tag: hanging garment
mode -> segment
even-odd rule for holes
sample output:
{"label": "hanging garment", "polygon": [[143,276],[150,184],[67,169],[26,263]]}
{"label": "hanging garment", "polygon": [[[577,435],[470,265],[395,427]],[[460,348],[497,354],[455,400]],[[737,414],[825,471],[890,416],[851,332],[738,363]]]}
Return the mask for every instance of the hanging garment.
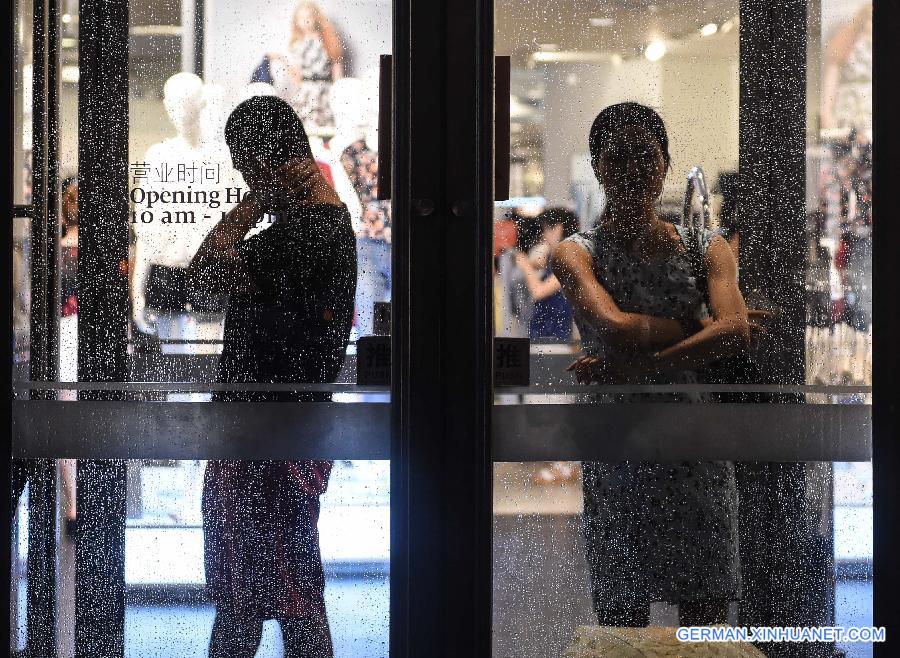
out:
{"label": "hanging garment", "polygon": [[363,237],[390,242],[391,215],[389,202],[378,200],[378,154],[370,148],[365,140],[357,140],[346,147],[341,154],[341,162],[360,200],[362,207],[362,227],[357,233],[358,237]]}

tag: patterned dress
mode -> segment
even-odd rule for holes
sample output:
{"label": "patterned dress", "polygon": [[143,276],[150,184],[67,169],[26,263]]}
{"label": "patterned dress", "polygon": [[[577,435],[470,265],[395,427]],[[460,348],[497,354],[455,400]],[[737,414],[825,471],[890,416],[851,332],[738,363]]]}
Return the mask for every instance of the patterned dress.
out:
{"label": "patterned dress", "polygon": [[[740,588],[738,557],[737,496],[733,462],[717,461],[656,463],[626,461],[618,463],[584,462],[583,467],[584,493],[583,529],[595,611],[635,609],[653,602],[677,603],[703,599],[737,600]],[[705,306],[686,251],[642,262],[619,246],[600,227],[567,238],[585,249],[593,259],[595,275],[623,311],[684,320],[700,320],[705,314]],[[575,315],[586,354],[601,355],[612,349],[591,325]],[[615,402],[654,401],[704,402],[700,394],[632,394],[616,396]],[[637,379],[633,383],[652,384],[699,383],[698,373],[686,371]],[[704,254],[715,234],[706,231],[699,242]],[[687,237],[679,227],[680,238],[686,244]]]}
{"label": "patterned dress", "polygon": [[390,206],[389,202],[378,200],[378,154],[370,148],[365,140],[357,140],[345,148],[341,155],[341,162],[360,200],[362,208],[362,223],[357,236],[389,242],[391,222]]}
{"label": "patterned dress", "polygon": [[313,127],[334,127],[334,118],[330,103],[330,93],[333,82],[333,61],[328,54],[323,42],[319,36],[308,36],[293,43],[288,53],[272,58],[267,57],[253,75],[253,80],[270,81],[275,88],[278,95],[292,106],[308,130]]}
{"label": "patterned dress", "polygon": [[[346,207],[311,206],[243,241],[238,249],[244,268],[257,284],[252,292],[232,293],[228,304],[218,378],[222,382],[334,382],[343,363],[352,322],[356,274],[355,242]],[[259,618],[285,618],[310,617],[325,620],[324,581],[317,530],[320,496],[326,489],[332,465],[330,461],[274,461],[212,460],[206,467],[202,504],[207,588],[215,604]],[[329,400],[328,393],[254,392],[224,392],[213,395],[219,401]]]}

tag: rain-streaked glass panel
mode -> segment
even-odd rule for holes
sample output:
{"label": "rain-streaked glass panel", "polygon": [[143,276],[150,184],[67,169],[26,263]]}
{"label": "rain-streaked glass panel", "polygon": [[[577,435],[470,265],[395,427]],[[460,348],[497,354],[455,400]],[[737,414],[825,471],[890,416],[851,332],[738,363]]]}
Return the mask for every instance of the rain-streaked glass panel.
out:
{"label": "rain-streaked glass panel", "polygon": [[[735,1],[589,2],[496,0],[495,53],[511,56],[510,199],[496,204],[494,220],[494,333],[499,338],[518,338],[530,371],[510,385],[507,352],[495,352],[494,465],[493,655],[597,655],[639,638],[626,627],[706,623],[863,626],[871,624],[871,206],[871,21],[871,3],[807,2],[805,42],[782,23],[786,41],[773,43],[753,7]],[[807,60],[784,78],[806,79],[805,150],[792,145],[791,189],[760,183],[753,146],[763,108],[787,106],[765,98],[753,81],[780,75],[764,70],[762,53],[790,42],[792,61]],[[794,199],[789,216],[769,220],[754,211],[774,188]],[[798,113],[778,120],[795,145],[803,142],[803,117]],[[841,644],[848,656],[870,656],[871,644]]]}
{"label": "rain-streaked glass panel", "polygon": [[[873,133],[872,0],[810,2],[809,13],[806,164],[807,168],[807,233],[809,248],[807,274],[806,383],[818,386],[849,387],[840,394],[827,397],[832,403],[871,404],[873,327],[872,225],[874,212],[872,201]],[[873,494],[871,461],[838,462],[833,465],[833,547],[836,571],[835,620],[841,626],[872,625]],[[845,643],[839,646],[850,656],[872,656],[871,645]]]}
{"label": "rain-streaked glass panel", "polygon": [[[31,152],[32,142],[32,67],[33,57],[32,34],[32,2],[24,1],[16,4],[13,53],[15,58],[15,67],[13,72],[15,96],[13,100],[14,116],[13,154],[14,159],[12,187],[15,204],[30,205],[32,201]],[[30,298],[31,282],[29,273],[31,221],[28,217],[13,218],[13,242],[12,246],[13,274],[12,314],[13,320],[13,379],[28,378],[30,334]]]}
{"label": "rain-streaked glass panel", "polygon": [[[13,174],[12,186],[14,203],[24,205],[32,204],[31,148],[32,144],[32,124],[33,2],[21,0],[15,6],[12,52],[14,57],[13,80],[14,131],[12,136]],[[10,298],[12,323],[12,360],[11,369],[13,381],[28,379],[30,374],[31,300],[31,219],[27,217],[7,217],[12,224],[12,243],[7,247],[12,249],[12,293]],[[16,650],[22,650],[27,642],[27,625],[24,621],[28,592],[26,574],[27,568],[28,524],[28,503],[29,495],[25,481],[27,470],[21,462],[11,464],[13,493],[22,495],[11,503],[12,536],[10,573],[11,577],[11,609],[10,613],[11,647]]]}
{"label": "rain-streaked glass panel", "polygon": [[[379,55],[391,54],[391,9],[385,1],[255,3],[174,1],[129,3],[128,176],[128,299],[127,317],[107,319],[128,324],[127,374],[104,395],[118,405],[104,421],[85,408],[98,398],[79,378],[79,293],[92,285],[79,276],[79,106],[79,3],[61,0],[59,10],[59,244],[54,266],[60,287],[59,306],[51,312],[58,380],[72,385],[45,395],[56,399],[45,413],[21,406],[18,418],[35,418],[59,440],[59,456],[88,453],[96,460],[22,460],[25,484],[17,524],[14,622],[22,649],[28,641],[29,590],[53,580],[57,606],[52,638],[59,656],[73,656],[77,623],[93,629],[92,611],[76,605],[76,589],[92,586],[76,567],[76,533],[112,530],[117,519],[85,519],[76,505],[76,468],[81,497],[104,467],[123,475],[123,487],[98,505],[116,509],[124,502],[124,643],[126,656],[217,656],[223,643],[259,641],[259,656],[300,655],[384,656],[388,655],[389,518],[389,355],[382,349],[390,328],[391,272],[391,208],[378,198]],[[16,325],[17,352],[28,365],[28,219],[18,219],[24,320]],[[189,273],[188,267],[216,225],[235,224],[233,211],[241,202],[240,233],[233,235],[234,261],[217,241]],[[49,516],[56,520],[57,536],[37,548],[54,552],[55,569],[34,570],[34,525],[49,528]],[[357,387],[358,338],[376,338],[367,365],[379,372]],[[20,51],[30,58],[31,12],[23,5]],[[27,401],[29,374],[19,371],[16,390]],[[102,426],[122,421],[137,431],[105,432]],[[19,134],[22,167],[26,165],[29,134]],[[88,547],[85,559],[102,559],[103,546]],[[30,108],[30,82],[16,88]],[[191,432],[178,417],[195,413]],[[15,123],[27,133],[30,114]],[[153,452],[155,459],[125,459]],[[290,159],[295,169],[277,170]]]}

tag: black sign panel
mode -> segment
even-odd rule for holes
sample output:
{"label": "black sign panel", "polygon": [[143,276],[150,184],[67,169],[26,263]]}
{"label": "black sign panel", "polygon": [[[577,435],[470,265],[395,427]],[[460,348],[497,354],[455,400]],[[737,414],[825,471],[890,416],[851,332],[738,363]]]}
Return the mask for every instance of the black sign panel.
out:
{"label": "black sign panel", "polygon": [[359,339],[356,344],[357,350],[357,385],[391,385],[391,336],[367,336]]}
{"label": "black sign panel", "polygon": [[526,338],[513,338],[499,337],[494,339],[494,385],[498,387],[503,386],[528,386],[530,382],[530,340]]}

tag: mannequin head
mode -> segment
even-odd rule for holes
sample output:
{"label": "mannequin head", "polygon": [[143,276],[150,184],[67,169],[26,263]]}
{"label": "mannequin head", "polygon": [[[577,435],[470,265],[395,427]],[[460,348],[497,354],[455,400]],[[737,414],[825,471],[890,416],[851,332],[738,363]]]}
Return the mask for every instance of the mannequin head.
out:
{"label": "mannequin head", "polygon": [[164,105],[178,136],[195,145],[199,138],[201,118],[204,105],[204,84],[200,77],[192,73],[182,72],[171,76],[164,85]]}
{"label": "mannequin head", "polygon": [[341,78],[332,85],[329,100],[334,117],[337,133],[362,132],[369,124],[369,105],[365,85],[361,80],[354,78]]}
{"label": "mannequin head", "polygon": [[319,31],[319,26],[322,14],[321,10],[316,3],[307,1],[299,2],[295,10],[293,18],[293,24],[295,29],[301,32],[310,32]]}

